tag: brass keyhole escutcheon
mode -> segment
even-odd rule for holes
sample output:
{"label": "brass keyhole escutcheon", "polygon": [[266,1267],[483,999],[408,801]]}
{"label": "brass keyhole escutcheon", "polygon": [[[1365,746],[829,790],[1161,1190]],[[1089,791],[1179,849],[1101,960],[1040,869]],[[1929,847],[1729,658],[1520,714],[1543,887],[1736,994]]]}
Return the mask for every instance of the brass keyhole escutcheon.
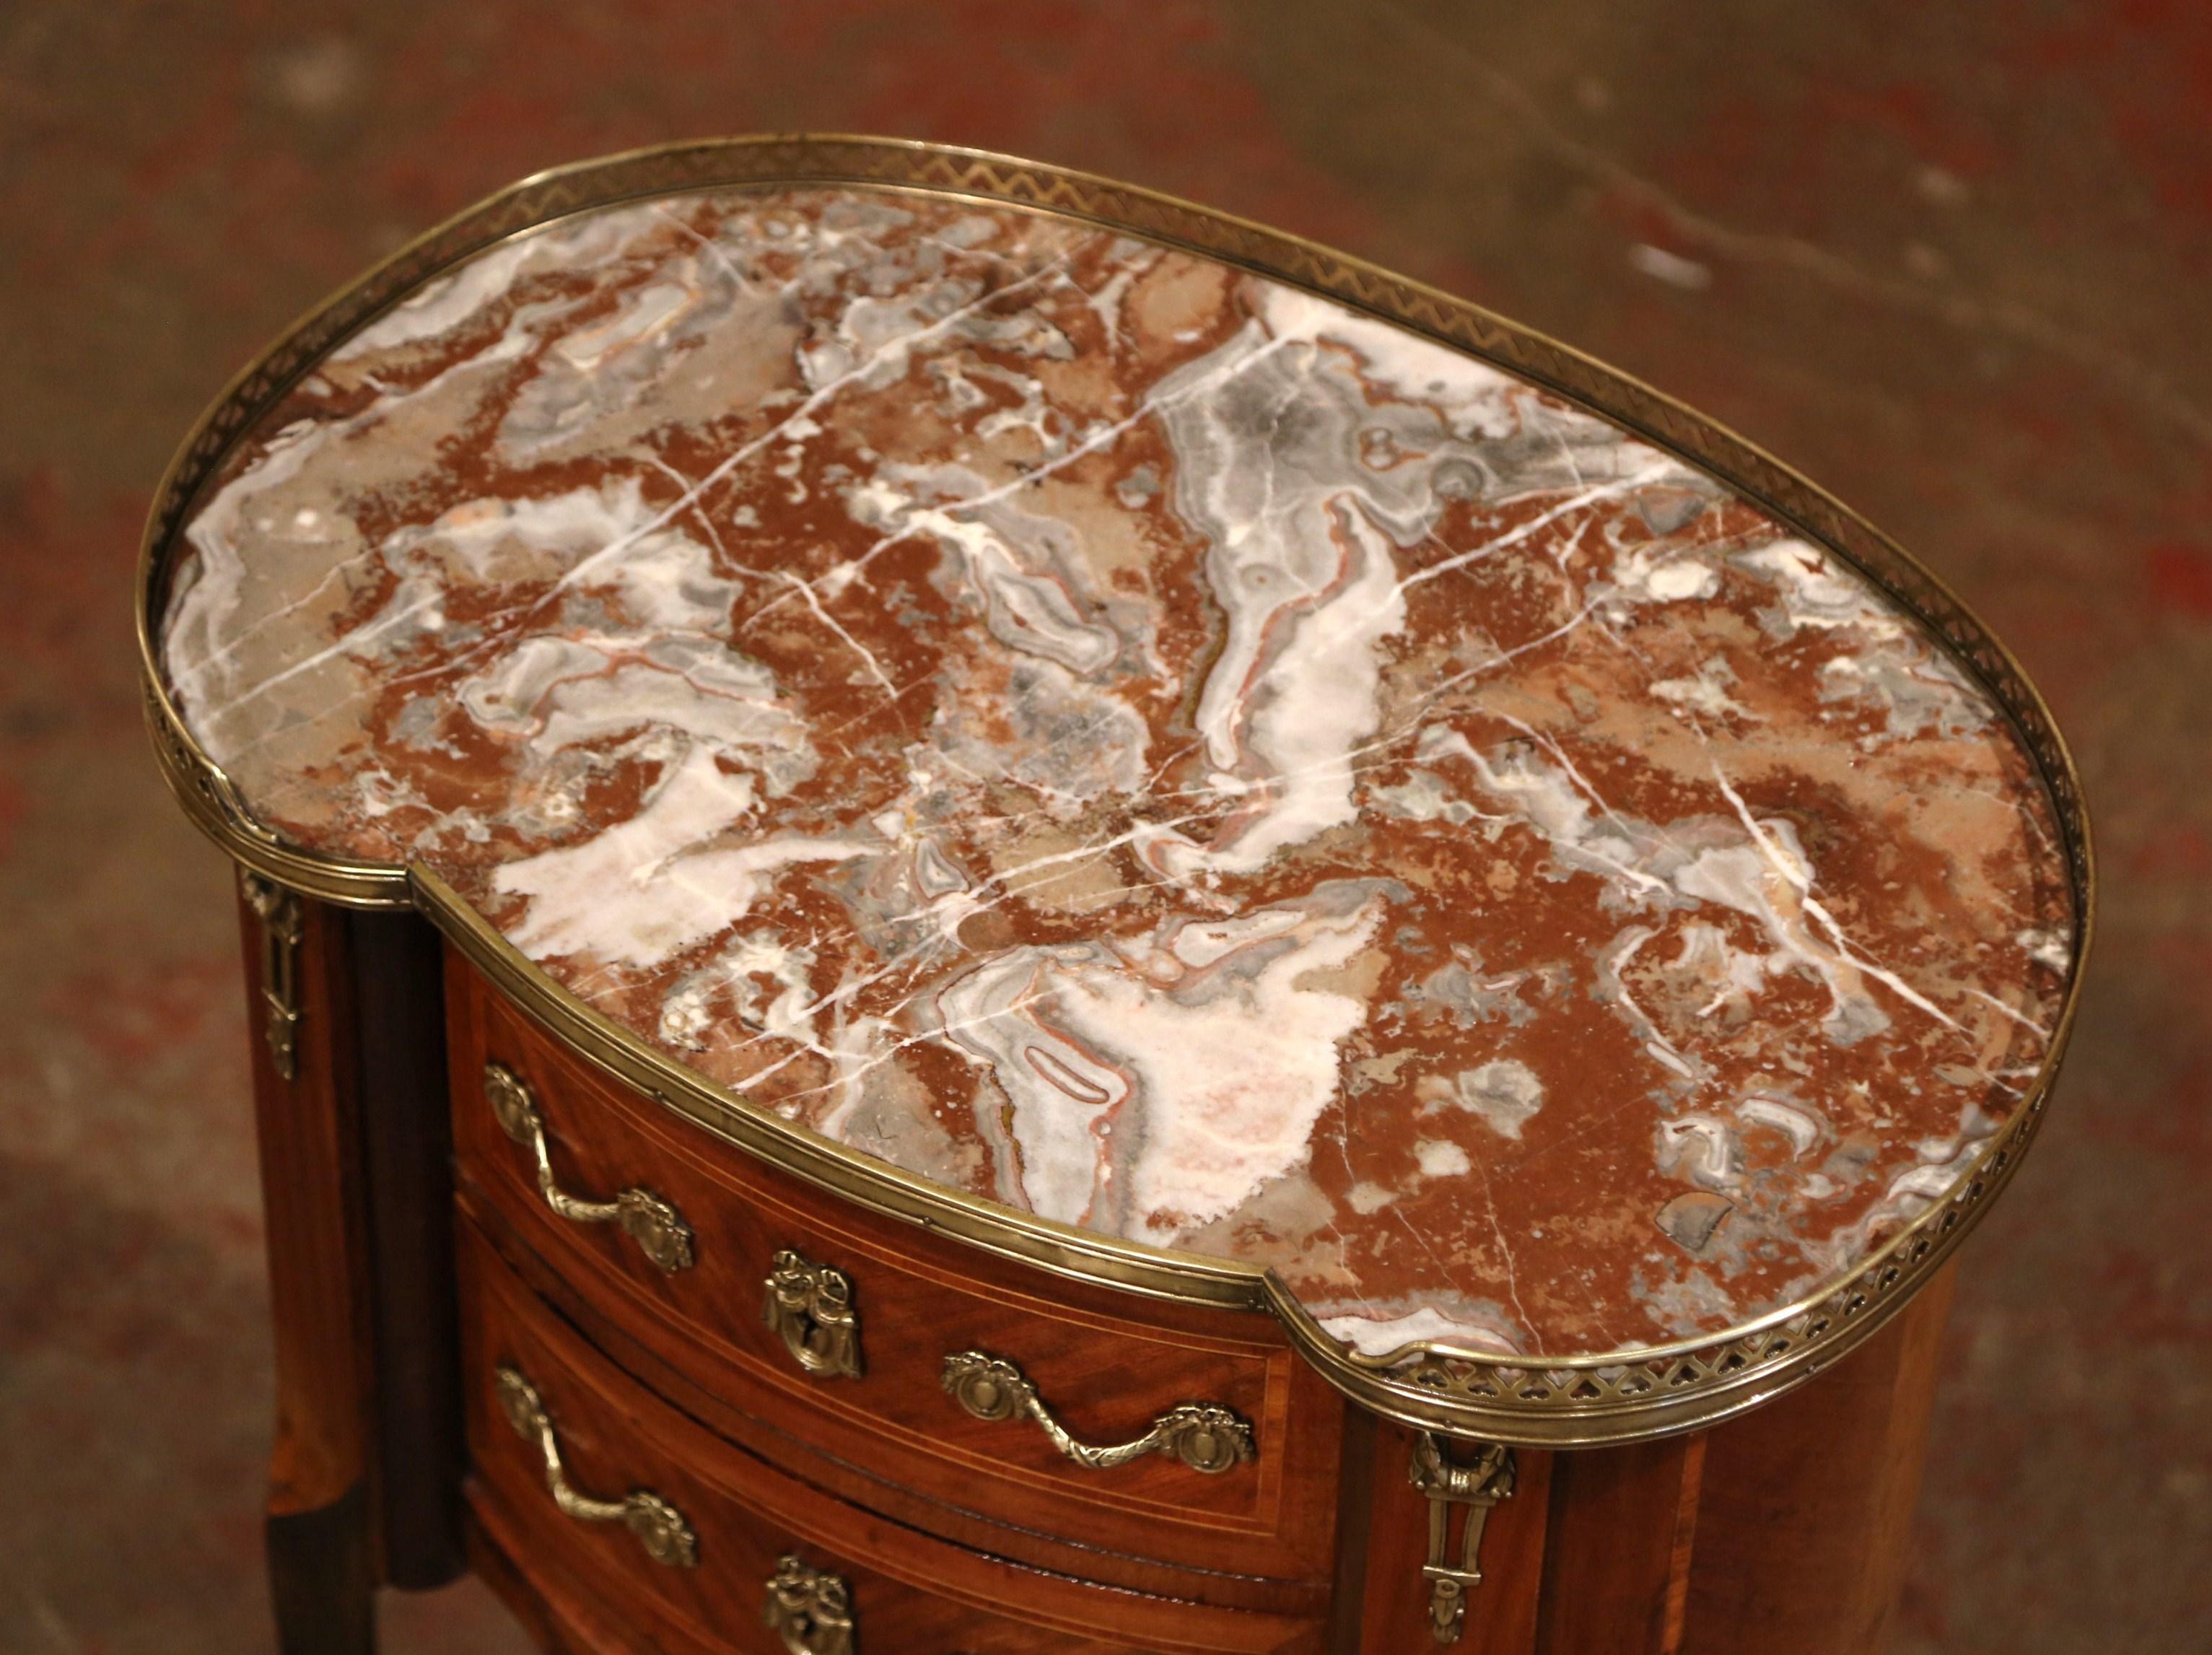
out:
{"label": "brass keyhole escutcheon", "polygon": [[842,1271],[809,1261],[793,1249],[778,1250],[764,1285],[763,1323],[777,1335],[793,1358],[805,1372],[820,1378],[860,1378],[862,1372],[859,1319],[851,1281]]}
{"label": "brass keyhole escutcheon", "polygon": [[767,1584],[763,1622],[781,1639],[788,1655],[855,1655],[855,1628],[848,1584],[838,1575],[811,1567],[794,1554],[782,1555]]}

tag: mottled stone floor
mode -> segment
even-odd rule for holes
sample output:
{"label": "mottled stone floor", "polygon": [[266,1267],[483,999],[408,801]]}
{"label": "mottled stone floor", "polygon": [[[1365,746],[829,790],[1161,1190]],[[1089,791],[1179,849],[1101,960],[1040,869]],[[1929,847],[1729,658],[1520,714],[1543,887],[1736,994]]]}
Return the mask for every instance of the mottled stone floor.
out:
{"label": "mottled stone floor", "polygon": [[[137,721],[126,593],[138,520],[171,444],[230,370],[294,313],[410,231],[535,166],[673,136],[799,127],[902,132],[1019,150],[1146,181],[1327,239],[1483,300],[1684,395],[1828,484],[1948,575],[2019,652],[2075,742],[2097,814],[2106,878],[2100,951],[2062,1105],[2021,1177],[1966,1254],[1899,1652],[2176,1652],[2212,1645],[2211,1262],[2191,1200],[2212,1165],[2212,334],[2201,313],[2212,250],[2212,13],[2185,0],[2046,0],[1778,9],[1744,1],[1496,8],[972,0],[939,6],[636,4],[84,6],[15,0],[0,31],[0,1650],[175,1655],[267,1648],[256,1508],[267,1431],[264,1293],[226,875],[163,797]],[[474,1587],[387,1606],[392,1651],[508,1650],[520,1640]]]}

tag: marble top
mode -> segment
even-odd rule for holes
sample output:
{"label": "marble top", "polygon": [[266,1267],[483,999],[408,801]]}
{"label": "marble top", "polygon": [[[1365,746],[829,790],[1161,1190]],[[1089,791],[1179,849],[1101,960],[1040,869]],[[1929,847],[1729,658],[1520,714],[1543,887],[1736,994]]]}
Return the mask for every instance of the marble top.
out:
{"label": "marble top", "polygon": [[821,187],[685,195],[588,212],[499,246],[428,284],[335,351],[240,446],[192,514],[158,648],[180,715],[263,822],[313,851],[434,867],[556,981],[684,1063],[793,1123],[954,1189],[1102,1232],[1272,1267],[1334,1336],[1372,1356],[1421,1338],[1503,1353],[1589,1355],[1728,1329],[1817,1291],[1942,1197],[2022,1098],[2060,1011],[2074,922],[2049,802],[2013,727],[1919,626],[1861,575],[1684,464],[1490,366],[1295,289],[1069,220],[933,197]]}

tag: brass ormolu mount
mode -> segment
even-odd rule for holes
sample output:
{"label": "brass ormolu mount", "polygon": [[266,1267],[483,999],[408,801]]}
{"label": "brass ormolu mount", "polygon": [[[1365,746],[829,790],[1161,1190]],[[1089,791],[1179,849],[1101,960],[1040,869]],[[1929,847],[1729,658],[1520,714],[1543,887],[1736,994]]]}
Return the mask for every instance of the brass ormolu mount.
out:
{"label": "brass ormolu mount", "polygon": [[[1447,1440],[1424,1431],[1415,1438],[1409,1471],[1413,1485],[1429,1499],[1429,1558],[1421,1573],[1430,1585],[1429,1603],[1431,1636],[1438,1646],[1460,1642],[1464,1628],[1468,1592],[1480,1584],[1480,1549],[1490,1511],[1514,1493],[1517,1471],[1513,1450],[1506,1445],[1483,1442],[1466,1445],[1474,1456],[1467,1464],[1454,1460]],[[1466,1507],[1458,1563],[1450,1561],[1449,1523],[1453,1506]]]}
{"label": "brass ormolu mount", "polygon": [[296,893],[252,871],[240,870],[240,884],[244,897],[262,927],[261,989],[264,1023],[264,1037],[276,1073],[287,1082],[296,1079],[298,1030],[304,1012],[298,959],[304,931],[302,898]]}

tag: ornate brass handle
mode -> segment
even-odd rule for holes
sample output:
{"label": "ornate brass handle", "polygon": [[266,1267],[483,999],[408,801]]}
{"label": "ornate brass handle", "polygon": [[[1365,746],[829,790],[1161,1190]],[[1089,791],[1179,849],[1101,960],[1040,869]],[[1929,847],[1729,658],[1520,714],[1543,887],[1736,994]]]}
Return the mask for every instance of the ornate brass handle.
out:
{"label": "ornate brass handle", "polygon": [[586,1522],[619,1522],[628,1528],[653,1561],[672,1567],[696,1567],[696,1536],[679,1512],[661,1497],[648,1491],[635,1491],[620,1501],[600,1500],[580,1494],[568,1482],[550,1419],[535,1388],[520,1371],[511,1366],[501,1366],[495,1373],[499,1399],[510,1425],[522,1438],[536,1439],[544,1458],[546,1482],[561,1512],[574,1519]]}
{"label": "ornate brass handle", "polygon": [[693,1263],[693,1233],[673,1205],[649,1191],[636,1188],[621,1190],[612,1201],[596,1202],[571,1196],[559,1189],[552,1170],[544,1121],[527,1085],[504,1065],[495,1062],[485,1064],[483,1084],[485,1095],[507,1136],[532,1153],[538,1188],[550,1210],[564,1219],[580,1223],[614,1222],[637,1243],[648,1259],[665,1272],[675,1273]]}
{"label": "ornate brass handle", "polygon": [[816,1376],[859,1378],[861,1372],[858,1318],[849,1278],[835,1268],[811,1263],[793,1249],[778,1250],[765,1286],[763,1321],[777,1334],[801,1369]]}
{"label": "ornate brass handle", "polygon": [[807,1567],[796,1555],[786,1554],[779,1559],[775,1572],[768,1580],[764,1620],[769,1629],[780,1636],[789,1655],[854,1655],[855,1634],[848,1584],[839,1576]]}
{"label": "ornate brass handle", "polygon": [[1229,1409],[1212,1403],[1183,1403],[1158,1416],[1144,1435],[1127,1443],[1106,1446],[1086,1445],[1072,1437],[1042,1402],[1033,1384],[1013,1363],[972,1349],[946,1357],[942,1375],[943,1388],[976,1418],[997,1421],[1024,1413],[1036,1422],[1062,1454],[1088,1469],[1109,1469],[1153,1452],[1167,1453],[1201,1474],[1221,1474],[1255,1457],[1250,1426]]}

